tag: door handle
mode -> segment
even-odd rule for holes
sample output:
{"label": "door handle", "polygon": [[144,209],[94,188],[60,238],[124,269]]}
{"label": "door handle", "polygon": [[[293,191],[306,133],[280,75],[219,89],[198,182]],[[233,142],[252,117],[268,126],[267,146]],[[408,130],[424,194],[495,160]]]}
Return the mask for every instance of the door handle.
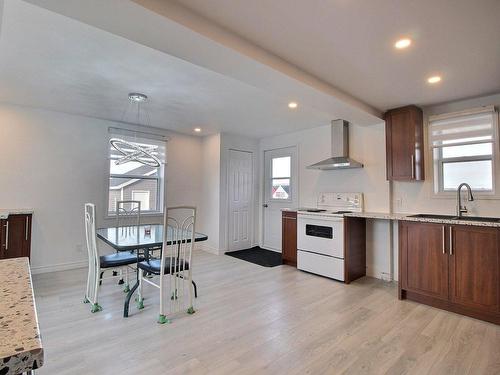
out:
{"label": "door handle", "polygon": [[446,254],[445,243],[446,242],[445,237],[445,227],[443,224],[442,229],[442,250],[443,254]]}
{"label": "door handle", "polygon": [[453,236],[452,231],[453,227],[450,226],[449,239],[450,244],[449,247],[449,252],[450,256],[453,255]]}
{"label": "door handle", "polygon": [[6,233],[5,246],[4,246],[6,251],[8,250],[9,234],[9,221],[6,221],[6,224],[4,225],[6,229]]}
{"label": "door handle", "polygon": [[414,179],[415,179],[415,159],[414,155],[411,155],[411,178]]}
{"label": "door handle", "polygon": [[25,239],[27,242],[28,238],[28,230],[29,222],[29,218],[30,217],[26,216],[26,220],[25,233]]}
{"label": "door handle", "polygon": [[268,204],[263,204],[264,209],[265,208],[268,208]]}

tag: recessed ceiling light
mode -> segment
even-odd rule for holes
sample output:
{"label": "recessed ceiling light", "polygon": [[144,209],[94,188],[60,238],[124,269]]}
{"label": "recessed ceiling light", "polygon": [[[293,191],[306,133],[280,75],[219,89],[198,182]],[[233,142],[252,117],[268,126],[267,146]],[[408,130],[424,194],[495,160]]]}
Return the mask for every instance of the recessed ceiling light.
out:
{"label": "recessed ceiling light", "polygon": [[130,101],[139,103],[144,102],[147,100],[147,96],[145,94],[139,93],[129,93],[128,96]]}
{"label": "recessed ceiling light", "polygon": [[292,109],[296,109],[298,106],[299,105],[295,102],[290,102],[288,105],[289,108]]}
{"label": "recessed ceiling light", "polygon": [[193,130],[198,133],[201,132],[201,128],[197,127],[198,128],[194,128]]}
{"label": "recessed ceiling light", "polygon": [[432,84],[437,83],[441,81],[441,77],[439,76],[432,76],[427,79],[428,83]]}
{"label": "recessed ceiling light", "polygon": [[400,49],[404,49],[410,46],[412,42],[411,40],[412,39],[404,38],[399,40],[394,44],[395,48]]}

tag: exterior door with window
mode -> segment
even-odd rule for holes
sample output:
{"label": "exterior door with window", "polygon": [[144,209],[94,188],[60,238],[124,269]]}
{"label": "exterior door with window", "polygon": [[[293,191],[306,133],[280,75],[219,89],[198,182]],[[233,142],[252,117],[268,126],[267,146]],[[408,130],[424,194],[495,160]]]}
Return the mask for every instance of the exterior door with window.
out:
{"label": "exterior door with window", "polygon": [[264,182],[263,235],[263,247],[273,250],[281,251],[282,238],[281,233],[282,229],[281,222],[281,210],[285,208],[296,208],[298,203],[297,184],[297,151],[295,146],[284,148],[265,151],[264,156],[265,165],[264,170],[265,175]]}

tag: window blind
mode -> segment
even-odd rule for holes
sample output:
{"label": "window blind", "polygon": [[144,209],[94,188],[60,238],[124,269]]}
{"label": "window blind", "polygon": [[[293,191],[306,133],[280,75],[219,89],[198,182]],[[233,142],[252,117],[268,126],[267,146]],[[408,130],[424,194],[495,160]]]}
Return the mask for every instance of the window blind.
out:
{"label": "window blind", "polygon": [[429,136],[431,147],[438,148],[445,146],[455,146],[485,143],[494,143],[496,134],[495,117],[495,112],[493,107],[488,107],[483,110],[479,110],[446,115],[447,116],[434,116],[429,118]]}

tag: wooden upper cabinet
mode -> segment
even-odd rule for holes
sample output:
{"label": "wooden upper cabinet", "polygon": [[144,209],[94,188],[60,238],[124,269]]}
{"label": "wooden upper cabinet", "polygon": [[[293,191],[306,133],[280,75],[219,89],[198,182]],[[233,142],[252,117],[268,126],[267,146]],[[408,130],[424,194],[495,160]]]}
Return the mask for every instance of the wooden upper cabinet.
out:
{"label": "wooden upper cabinet", "polygon": [[1,245],[0,258],[30,257],[31,241],[31,225],[32,215],[18,214],[11,215],[6,219],[1,221],[2,227],[0,234]]}
{"label": "wooden upper cabinet", "polygon": [[446,250],[446,237],[445,226],[439,224],[410,222],[401,222],[400,227],[399,237],[400,243],[400,272],[401,282],[403,289],[436,298],[447,300],[449,295],[448,282],[448,267],[449,257]]}
{"label": "wooden upper cabinet", "polygon": [[412,181],[419,181],[424,180],[424,145],[423,122],[423,114],[421,109],[415,106],[408,106],[391,110],[385,112],[386,129],[386,148],[387,180]]}
{"label": "wooden upper cabinet", "polygon": [[465,307],[492,312],[500,312],[500,275],[499,242],[498,229],[467,226],[452,226],[452,246],[450,246],[450,300]]}

